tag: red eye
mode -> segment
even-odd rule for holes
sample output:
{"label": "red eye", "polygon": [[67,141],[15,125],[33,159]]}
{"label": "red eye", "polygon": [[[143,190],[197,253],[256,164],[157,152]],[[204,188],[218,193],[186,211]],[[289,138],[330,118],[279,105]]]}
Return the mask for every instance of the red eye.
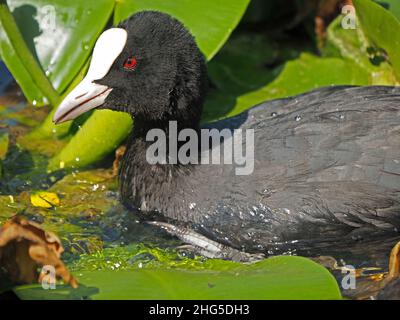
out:
{"label": "red eye", "polygon": [[136,67],[137,63],[137,59],[135,57],[131,57],[127,59],[124,64],[124,69],[129,70],[134,70]]}

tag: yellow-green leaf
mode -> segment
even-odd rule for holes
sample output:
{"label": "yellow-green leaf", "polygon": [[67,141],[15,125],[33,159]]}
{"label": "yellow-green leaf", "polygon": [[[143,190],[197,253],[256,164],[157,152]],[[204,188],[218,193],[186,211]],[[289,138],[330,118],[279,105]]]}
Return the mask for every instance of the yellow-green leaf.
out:
{"label": "yellow-green leaf", "polygon": [[50,208],[55,207],[60,205],[60,201],[58,196],[56,193],[40,191],[35,193],[31,194],[30,199],[32,205],[36,207],[46,208]]}

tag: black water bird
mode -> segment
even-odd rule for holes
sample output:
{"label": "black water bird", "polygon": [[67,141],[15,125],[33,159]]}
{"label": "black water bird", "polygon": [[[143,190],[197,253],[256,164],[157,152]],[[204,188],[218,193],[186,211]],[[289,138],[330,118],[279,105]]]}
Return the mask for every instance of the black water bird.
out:
{"label": "black water bird", "polygon": [[[294,97],[266,102],[236,116],[200,127],[200,120],[207,89],[207,74],[205,61],[193,38],[180,22],[163,13],[148,11],[135,14],[116,28],[109,29],[101,35],[95,47],[90,69],[85,79],[69,94],[59,107],[53,119],[57,123],[72,119],[86,111],[95,108],[126,112],[134,118],[134,128],[128,139],[126,152],[121,163],[119,178],[121,198],[126,205],[139,211],[145,220],[156,219],[153,223],[176,235],[207,256],[246,260],[258,257],[244,252],[274,254],[296,250],[301,253],[309,250],[349,246],[367,239],[397,238],[400,225],[400,88],[386,86],[358,87],[334,86],[320,89]],[[247,175],[237,175],[235,164],[151,164],[146,159],[146,151],[152,143],[145,139],[150,129],[161,129],[168,134],[170,121],[176,121],[178,129],[190,128],[198,132],[203,128],[254,130],[254,171]]]}

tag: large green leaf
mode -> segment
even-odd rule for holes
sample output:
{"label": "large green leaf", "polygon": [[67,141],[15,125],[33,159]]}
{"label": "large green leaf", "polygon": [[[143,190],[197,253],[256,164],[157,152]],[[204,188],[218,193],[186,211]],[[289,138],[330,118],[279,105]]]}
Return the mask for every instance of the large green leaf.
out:
{"label": "large green leaf", "polygon": [[[117,3],[115,13],[115,22],[119,21],[140,10],[155,10],[166,12],[184,22],[196,38],[200,47],[207,58],[211,59],[225,42],[245,11],[249,0],[239,0],[228,2],[220,0],[182,0],[178,2],[174,1],[154,0],[149,1],[137,0],[125,0]],[[81,167],[100,160],[104,155],[111,152],[129,133],[131,120],[127,114],[95,111],[92,117],[88,119],[71,141],[50,164],[50,169],[56,169],[60,162],[67,166]],[[94,140],[102,142],[94,145]],[[79,163],[74,159],[80,159]]]}
{"label": "large green leaf", "polygon": [[[231,69],[225,66],[224,74],[219,75],[218,87],[222,89],[215,93],[213,97],[206,102],[205,115],[208,121],[235,115],[259,103],[269,100],[286,97],[306,92],[319,87],[335,85],[366,85],[370,83],[369,74],[357,65],[352,62],[337,58],[321,58],[304,52],[299,58],[290,61],[286,63],[280,73],[274,80],[255,90],[238,94],[232,93],[224,88],[235,82],[235,79],[245,78],[245,74],[249,71],[243,71],[242,76],[239,74],[232,74]],[[222,115],[220,110],[224,110]]]}
{"label": "large green leaf", "polygon": [[179,20],[195,35],[197,44],[209,61],[217,52],[218,52],[240,20],[250,0],[237,0],[233,1],[219,0],[181,0],[177,1],[155,0],[125,0],[118,3],[115,10],[115,23],[125,19],[135,12],[146,10],[156,10],[165,12],[175,17]]}
{"label": "large green leaf", "polygon": [[132,120],[129,115],[123,113],[119,113],[108,110],[99,110],[94,112],[92,116],[88,119],[82,127],[72,138],[65,148],[51,160],[49,164],[49,169],[54,169],[68,167],[82,167],[93,163],[101,159],[113,150],[118,147],[122,141],[129,132],[132,126]]}
{"label": "large green leaf", "polygon": [[283,61],[297,54],[295,49],[287,50],[281,42],[278,46],[271,38],[256,34],[250,37],[246,34],[239,34],[232,37],[224,47],[208,65],[208,72],[211,79],[212,88],[209,92],[203,114],[203,121],[211,121],[223,117],[236,107],[236,98],[265,86],[272,81],[278,75],[279,71],[268,66],[283,62]]}
{"label": "large green leaf", "polygon": [[242,265],[234,263],[224,263],[224,271],[201,271],[165,269],[146,269],[131,271],[96,271],[80,272],[79,281],[85,285],[77,290],[69,289],[65,287],[55,290],[44,290],[39,286],[23,286],[15,289],[16,294],[23,299],[78,299],[83,296],[93,299],[341,299],[340,291],[334,278],[325,268],[305,258],[300,257],[281,256],[270,258],[252,265]]}
{"label": "large green leaf", "polygon": [[399,80],[400,78],[400,21],[390,12],[371,0],[354,0],[353,2],[356,9],[357,16],[361,24],[367,38],[374,44],[379,47],[384,49],[388,54],[396,75]]}
{"label": "large green leaf", "polygon": [[[354,29],[344,29],[341,24],[342,16],[340,16],[332,22],[328,28],[327,33],[327,44],[324,49],[324,55],[336,55],[344,58],[355,64],[366,71],[368,74],[370,79],[369,83],[373,85],[392,85],[397,82],[392,66],[384,59],[379,60],[367,50],[370,50],[369,45],[361,28]],[[376,63],[374,60],[375,57]]]}
{"label": "large green leaf", "polygon": [[[95,0],[77,1],[55,0],[9,0],[8,3],[26,43],[32,53],[36,58],[58,92],[62,93],[80,70],[88,57],[99,34],[103,30],[113,11],[114,0]],[[29,100],[36,100],[38,105],[44,103],[44,96],[32,80],[31,71],[24,68],[24,62],[16,53],[12,44],[12,35],[7,35],[0,27],[0,52],[9,69],[17,80]]]}
{"label": "large green leaf", "polygon": [[382,5],[387,9],[395,16],[399,19],[400,19],[400,1],[396,0],[380,0],[376,2]]}

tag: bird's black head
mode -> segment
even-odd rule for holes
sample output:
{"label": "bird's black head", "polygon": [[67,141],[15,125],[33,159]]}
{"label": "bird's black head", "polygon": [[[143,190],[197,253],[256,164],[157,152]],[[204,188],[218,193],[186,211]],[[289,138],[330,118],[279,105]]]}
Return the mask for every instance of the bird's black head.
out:
{"label": "bird's black head", "polygon": [[95,46],[90,67],[85,79],[68,95],[60,105],[53,118],[56,123],[70,120],[91,109],[98,108],[127,112],[134,117],[149,121],[179,120],[191,123],[199,123],[204,98],[206,93],[207,80],[205,61],[192,36],[180,22],[166,14],[154,11],[145,11],[135,14],[123,22],[116,28],[109,29],[100,36]]}

